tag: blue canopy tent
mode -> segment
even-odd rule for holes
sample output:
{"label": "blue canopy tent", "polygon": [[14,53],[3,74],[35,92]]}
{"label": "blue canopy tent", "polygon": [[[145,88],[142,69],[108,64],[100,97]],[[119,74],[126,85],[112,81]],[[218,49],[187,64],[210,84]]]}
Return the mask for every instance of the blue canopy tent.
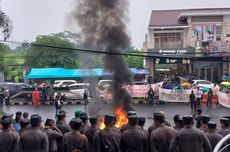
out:
{"label": "blue canopy tent", "polygon": [[76,78],[93,77],[101,77],[102,75],[102,69],[73,69],[55,68],[32,68],[29,74],[24,77],[26,79],[40,79],[57,78]]}

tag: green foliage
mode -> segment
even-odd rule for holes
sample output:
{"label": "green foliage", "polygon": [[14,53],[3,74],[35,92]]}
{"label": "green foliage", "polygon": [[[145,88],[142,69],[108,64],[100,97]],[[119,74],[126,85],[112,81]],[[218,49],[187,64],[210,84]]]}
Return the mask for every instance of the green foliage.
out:
{"label": "green foliage", "polygon": [[[127,56],[126,55],[125,60],[130,68],[142,68],[143,66],[143,62],[144,58],[143,57],[135,56]],[[130,47],[128,51],[128,52],[125,53],[139,55],[143,55],[143,50],[138,50],[137,48],[131,47]]]}
{"label": "green foliage", "polygon": [[5,45],[2,43],[0,43],[0,71],[3,71],[4,72],[6,68],[6,62],[7,56],[9,52],[9,48]]}
{"label": "green foliage", "polygon": [[0,9],[0,28],[2,31],[4,38],[4,40],[8,39],[10,36],[12,29],[12,25],[11,21],[7,15],[2,11]]}
{"label": "green foliage", "polygon": [[[70,49],[63,49],[66,48],[75,48],[74,44],[72,43],[62,35],[60,34],[56,34],[51,35],[41,35],[37,36],[36,41],[32,43],[30,48],[29,49],[26,54],[26,58],[25,60],[27,65],[32,68],[36,67],[39,68],[63,67],[66,68],[76,68],[78,64],[77,56],[75,51]],[[55,46],[57,48],[49,47],[51,46]]]}

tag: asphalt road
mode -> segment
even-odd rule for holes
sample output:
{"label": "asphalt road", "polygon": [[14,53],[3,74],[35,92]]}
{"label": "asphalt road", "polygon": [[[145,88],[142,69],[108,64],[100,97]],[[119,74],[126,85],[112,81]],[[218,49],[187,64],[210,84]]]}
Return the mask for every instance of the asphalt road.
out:
{"label": "asphalt road", "polygon": [[[136,111],[138,115],[139,116],[146,117],[146,128],[152,124],[153,122],[152,118],[153,112],[155,112],[164,111],[166,115],[167,120],[171,122],[173,125],[173,117],[176,113],[177,114],[183,115],[192,114],[189,103],[166,103],[161,105],[157,104],[152,105],[148,104],[135,104]],[[114,110],[112,106],[108,104],[98,101],[99,102],[92,102],[88,105],[86,109],[85,109],[84,105],[65,105],[63,106],[63,110],[67,111],[67,122],[72,118],[74,117],[74,111],[77,109],[81,109],[85,111],[91,115],[97,115],[112,114]],[[32,114],[39,114],[43,117],[42,118],[45,122],[46,118],[53,118],[54,120],[55,113],[55,109],[54,105],[41,105],[40,107],[36,108],[35,108],[31,105],[13,105],[15,106],[4,107],[3,110],[7,113],[11,114],[17,112],[15,111],[29,112],[30,116]],[[219,128],[219,119],[223,116],[230,115],[230,109],[228,109],[220,105],[216,106],[215,103],[212,108],[207,108],[206,105],[202,105],[201,108],[203,110],[203,114],[209,115],[213,121],[217,122]]]}

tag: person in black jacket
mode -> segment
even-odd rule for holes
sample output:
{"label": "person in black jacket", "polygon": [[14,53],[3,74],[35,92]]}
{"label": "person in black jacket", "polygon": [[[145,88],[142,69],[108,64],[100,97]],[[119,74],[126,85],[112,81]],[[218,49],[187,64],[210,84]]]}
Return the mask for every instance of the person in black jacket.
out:
{"label": "person in black jacket", "polygon": [[190,98],[191,110],[194,111],[192,110],[196,111],[196,107],[195,96],[194,91],[192,90],[190,95],[189,98]]}

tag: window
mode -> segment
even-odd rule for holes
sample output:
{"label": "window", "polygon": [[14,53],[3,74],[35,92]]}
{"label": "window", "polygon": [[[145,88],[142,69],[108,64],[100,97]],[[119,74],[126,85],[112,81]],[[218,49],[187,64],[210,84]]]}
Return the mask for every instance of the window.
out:
{"label": "window", "polygon": [[183,46],[183,33],[181,32],[172,32],[168,33],[155,33],[154,32],[155,48],[182,48]]}
{"label": "window", "polygon": [[218,25],[216,27],[216,41],[221,41],[222,30],[222,26]]}

